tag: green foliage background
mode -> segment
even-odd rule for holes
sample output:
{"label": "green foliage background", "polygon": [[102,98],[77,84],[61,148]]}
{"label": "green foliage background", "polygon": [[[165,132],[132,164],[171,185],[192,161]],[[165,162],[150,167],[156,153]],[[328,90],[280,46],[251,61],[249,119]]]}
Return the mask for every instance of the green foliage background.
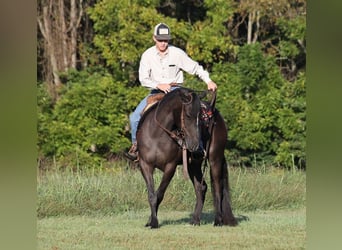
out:
{"label": "green foliage background", "polygon": [[[256,42],[248,44],[245,39],[246,32],[241,26],[236,34],[236,28],[227,25],[243,16],[245,10],[232,1],[213,1],[187,2],[188,10],[180,9],[184,1],[174,1],[175,7],[165,11],[165,1],[146,0],[121,1],[117,0],[101,0],[86,11],[92,20],[94,32],[93,44],[80,44],[89,50],[87,67],[63,73],[64,85],[58,91],[58,99],[52,98],[47,82],[39,82],[37,86],[38,94],[38,151],[40,160],[55,160],[62,166],[101,166],[114,156],[119,156],[122,151],[130,145],[130,133],[128,116],[149,90],[140,87],[137,75],[140,57],[144,50],[153,45],[152,36],[153,27],[160,22],[165,22],[170,26],[173,38],[171,43],[184,49],[193,59],[197,60],[211,73],[211,77],[218,85],[218,95],[217,106],[228,124],[228,144],[226,152],[229,162],[234,165],[252,166],[258,163],[288,167],[305,167],[306,114],[305,85],[305,15],[288,15],[304,1],[292,1],[287,10],[280,16],[261,15],[262,28]],[[191,76],[186,76],[184,85],[200,90],[205,90],[205,84]],[[298,68],[293,75],[284,73],[284,65]]]}

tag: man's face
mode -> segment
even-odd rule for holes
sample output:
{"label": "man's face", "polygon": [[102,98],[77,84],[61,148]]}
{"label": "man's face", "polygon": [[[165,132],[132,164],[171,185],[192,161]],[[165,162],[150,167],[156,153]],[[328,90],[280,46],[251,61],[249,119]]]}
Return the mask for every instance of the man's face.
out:
{"label": "man's face", "polygon": [[157,49],[161,52],[165,52],[168,46],[169,40],[159,40],[154,37],[153,38],[154,42],[155,41]]}

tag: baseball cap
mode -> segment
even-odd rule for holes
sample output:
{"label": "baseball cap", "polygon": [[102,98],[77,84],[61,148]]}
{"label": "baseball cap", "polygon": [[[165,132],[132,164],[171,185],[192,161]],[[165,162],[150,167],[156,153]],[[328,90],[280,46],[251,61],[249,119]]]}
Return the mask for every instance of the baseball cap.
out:
{"label": "baseball cap", "polygon": [[171,38],[170,29],[167,25],[163,23],[160,23],[156,25],[154,29],[154,35],[157,40],[170,40]]}

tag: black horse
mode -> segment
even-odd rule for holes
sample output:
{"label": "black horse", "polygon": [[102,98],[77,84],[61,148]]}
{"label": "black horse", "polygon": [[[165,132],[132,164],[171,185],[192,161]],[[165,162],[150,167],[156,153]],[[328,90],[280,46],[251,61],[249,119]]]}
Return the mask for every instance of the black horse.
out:
{"label": "black horse", "polygon": [[[176,171],[177,165],[182,164],[185,166],[185,174],[189,176],[193,184],[196,195],[196,203],[192,219],[191,224],[200,225],[200,217],[204,202],[207,189],[207,185],[204,180],[201,167],[204,157],[198,157],[198,152],[200,148],[204,148],[208,145],[207,155],[210,167],[210,174],[215,210],[215,226],[227,225],[234,226],[238,224],[233,215],[230,203],[228,180],[228,171],[224,153],[227,136],[227,130],[223,119],[217,110],[213,114],[214,124],[211,131],[201,126],[200,119],[201,102],[199,96],[192,90],[185,88],[177,88],[169,93],[157,104],[148,109],[141,119],[138,128],[137,137],[139,156],[139,163],[141,171],[147,186],[148,194],[148,198],[151,210],[151,215],[145,227],[157,228],[159,227],[157,216],[158,208],[163,199],[166,190]],[[154,185],[153,173],[155,168],[160,169],[163,173],[161,183],[156,191]]]}

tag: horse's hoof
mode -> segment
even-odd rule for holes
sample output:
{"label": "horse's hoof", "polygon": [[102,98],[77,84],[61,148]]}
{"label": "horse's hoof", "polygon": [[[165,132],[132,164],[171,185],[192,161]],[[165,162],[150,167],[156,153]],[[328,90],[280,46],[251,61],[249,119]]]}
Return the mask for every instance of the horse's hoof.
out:
{"label": "horse's hoof", "polygon": [[200,226],[200,220],[194,220],[194,219],[190,221],[190,225],[196,226]]}
{"label": "horse's hoof", "polygon": [[149,227],[152,229],[158,228],[159,226],[158,220],[154,219],[152,219],[144,226]]}
{"label": "horse's hoof", "polygon": [[237,226],[238,224],[237,220],[235,218],[233,219],[228,221],[227,225],[230,226]]}
{"label": "horse's hoof", "polygon": [[152,229],[156,229],[160,227],[159,226],[158,223],[154,223],[150,225],[151,230]]}
{"label": "horse's hoof", "polygon": [[148,223],[144,226],[147,227],[151,228],[149,229],[155,229],[160,227],[157,225],[152,225]]}

